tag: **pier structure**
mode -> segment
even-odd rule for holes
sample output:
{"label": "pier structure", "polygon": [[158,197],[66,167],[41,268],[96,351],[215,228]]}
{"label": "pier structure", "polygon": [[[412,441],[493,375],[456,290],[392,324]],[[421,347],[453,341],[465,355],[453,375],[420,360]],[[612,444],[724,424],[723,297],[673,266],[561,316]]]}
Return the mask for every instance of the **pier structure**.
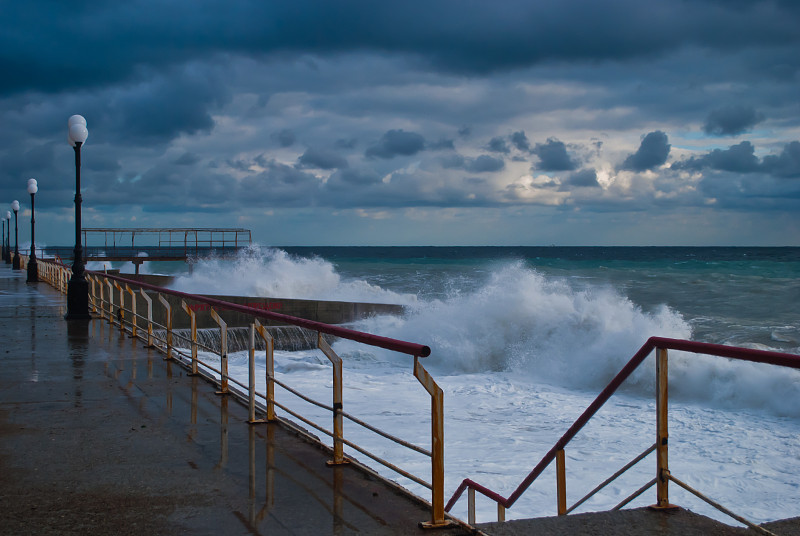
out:
{"label": "pier structure", "polygon": [[[63,532],[124,533],[204,533],[243,532],[254,534],[423,534],[483,534],[499,536],[575,534],[659,535],[800,534],[800,518],[756,525],[734,516],[750,528],[732,527],[670,504],[669,483],[674,483],[707,500],[668,470],[667,377],[668,350],[683,350],[800,369],[800,356],[651,337],[508,498],[470,479],[464,479],[447,505],[443,505],[441,392],[419,361],[431,351],[426,347],[248,307],[213,298],[160,289],[184,300],[180,307],[194,321],[194,314],[186,300],[210,305],[221,334],[217,362],[198,357],[198,342],[192,333],[188,351],[175,343],[170,303],[159,295],[158,302],[168,311],[165,334],[154,340],[151,311],[138,315],[134,301],[124,301],[135,281],[96,272],[87,275],[106,295],[92,287],[93,321],[58,322],[64,307],[63,298],[47,286],[24,286],[17,274],[6,268],[0,275],[0,317],[8,329],[5,373],[0,380],[0,522],[8,534]],[[657,359],[656,443],[591,493],[596,492],[625,470],[655,452],[657,477],[632,494],[632,498],[655,486],[656,494],[654,507],[567,515],[579,505],[566,506],[565,451],[569,441],[653,350]],[[314,403],[332,412],[332,432],[288,409],[275,394],[276,386],[292,391],[275,378],[271,339],[257,320],[251,326],[251,342],[257,334],[266,342],[266,393],[256,393],[253,378],[254,341],[250,343],[249,385],[227,374],[226,323],[213,309],[229,309],[261,318],[277,318],[318,331],[318,347],[333,365],[333,404]],[[342,362],[321,335],[330,334],[414,356],[413,373],[431,396],[431,450],[417,447],[371,427],[344,411],[341,395]],[[343,417],[432,458],[432,483],[427,483],[344,439]],[[505,511],[551,462],[556,461],[558,517],[504,521]],[[362,464],[353,455],[356,451],[431,489],[431,502],[415,497]],[[475,523],[475,492],[498,503],[498,522]],[[63,293],[68,267],[47,262],[39,264],[40,276]],[[468,494],[468,524],[445,514],[465,490]],[[306,425],[333,438],[333,447],[322,445]],[[305,467],[319,462],[321,452],[329,472]],[[40,517],[29,514],[41,506],[46,512]],[[55,509],[61,515],[54,521],[48,514]]]}
{"label": "pier structure", "polygon": [[[137,275],[142,263],[146,261],[185,261],[211,255],[223,257],[235,255],[243,248],[251,245],[251,231],[243,228],[87,228],[81,228],[84,261],[124,261],[134,263]],[[66,247],[45,247],[44,252],[50,256],[56,256],[64,260],[72,258],[73,249]]]}

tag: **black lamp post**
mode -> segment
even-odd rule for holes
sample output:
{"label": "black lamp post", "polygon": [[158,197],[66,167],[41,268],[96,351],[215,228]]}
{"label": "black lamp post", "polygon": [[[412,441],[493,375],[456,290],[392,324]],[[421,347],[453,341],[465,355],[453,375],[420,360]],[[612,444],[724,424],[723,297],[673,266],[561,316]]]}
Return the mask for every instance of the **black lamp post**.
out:
{"label": "black lamp post", "polygon": [[38,274],[38,269],[36,256],[35,235],[35,195],[38,190],[38,185],[36,179],[30,178],[28,181],[27,190],[31,197],[31,243],[30,254],[27,269],[27,283],[36,283],[39,281]]}
{"label": "black lamp post", "polygon": [[12,202],[11,206],[14,213],[15,229],[15,244],[14,255],[12,261],[12,266],[13,270],[21,270],[20,262],[18,246],[18,228],[17,224],[18,220],[18,212],[20,207],[19,202],[16,200]]}
{"label": "black lamp post", "polygon": [[10,225],[11,215],[10,211],[6,211],[6,218],[7,223],[6,228],[6,233],[5,260],[6,264],[11,264],[10,245]]}
{"label": "black lamp post", "polygon": [[2,261],[6,261],[6,255],[5,240],[6,236],[5,229],[5,216],[4,216],[0,219],[2,222],[2,233],[0,237],[2,240],[1,255]]}
{"label": "black lamp post", "polygon": [[88,131],[86,127],[86,121],[81,115],[72,115],[68,121],[68,140],[74,149],[75,155],[76,181],[75,208],[75,246],[73,256],[72,276],[68,284],[67,299],[67,309],[66,320],[87,320],[91,319],[88,306],[88,283],[85,277],[85,269],[83,259],[83,249],[81,243],[81,206],[82,202],[80,184],[80,151],[81,147],[88,137]]}

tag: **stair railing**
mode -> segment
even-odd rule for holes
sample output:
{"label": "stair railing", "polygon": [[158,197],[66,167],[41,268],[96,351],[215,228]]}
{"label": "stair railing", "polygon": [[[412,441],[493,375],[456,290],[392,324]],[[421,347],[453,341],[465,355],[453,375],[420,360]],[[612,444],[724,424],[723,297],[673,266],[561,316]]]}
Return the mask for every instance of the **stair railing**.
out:
{"label": "stair railing", "polygon": [[[613,510],[621,508],[656,484],[656,508],[674,508],[669,501],[669,483],[673,482],[738,521],[762,533],[769,532],[720,505],[670,474],[668,463],[668,350],[674,350],[800,369],[800,355],[750,349],[660,337],[651,337],[639,350],[539,462],[507,498],[470,479],[464,479],[446,505],[445,510],[449,512],[460,498],[464,491],[468,491],[468,523],[475,524],[475,496],[477,492],[497,503],[498,521],[505,521],[505,510],[512,506],[555,459],[556,463],[557,511],[560,516],[568,514],[652,452],[656,451],[656,474],[654,478],[613,508]],[[565,448],[575,436],[608,400],[631,374],[655,349],[656,355],[656,442],[571,507],[566,506]]]}

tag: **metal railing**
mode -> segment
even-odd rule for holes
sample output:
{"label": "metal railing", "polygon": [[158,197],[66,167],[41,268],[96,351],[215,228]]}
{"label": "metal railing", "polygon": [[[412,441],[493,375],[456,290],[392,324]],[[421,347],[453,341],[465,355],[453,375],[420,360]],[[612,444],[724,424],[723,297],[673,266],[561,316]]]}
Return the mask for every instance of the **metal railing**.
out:
{"label": "metal railing", "polygon": [[[218,394],[236,396],[249,406],[249,424],[280,421],[296,428],[294,424],[276,415],[276,407],[331,438],[333,443],[331,466],[350,463],[344,452],[345,445],[431,491],[431,519],[419,524],[427,529],[451,525],[455,521],[444,510],[444,460],[443,391],[421,364],[420,359],[430,355],[430,347],[254,308],[129,280],[106,273],[87,271],[91,312],[164,353],[166,360],[173,360],[190,369],[190,373],[204,376],[218,385]],[[431,448],[427,449],[403,440],[377,428],[344,411],[342,396],[343,385],[342,376],[343,361],[323,338],[322,333],[413,356],[413,374],[431,397]],[[332,403],[328,405],[310,398],[275,377],[274,368],[274,342],[259,318],[297,326],[317,332],[317,346],[332,364],[333,372]],[[431,458],[431,482],[404,470],[346,439],[344,433],[344,418],[402,446]],[[217,312],[221,309],[251,315],[247,384],[230,376],[228,370],[227,325]],[[292,410],[275,396],[275,386],[333,414],[331,431]],[[220,347],[214,348],[198,343],[194,309],[189,306],[191,302],[208,304],[220,330]],[[69,266],[49,260],[38,260],[40,278],[65,294],[71,273]],[[172,295],[181,298],[181,309],[189,316],[190,330],[186,338],[172,330],[173,309],[164,295]],[[266,348],[266,393],[257,392],[255,366],[256,334],[264,340]],[[164,306],[166,322],[163,326],[153,321],[153,307],[157,302]],[[200,348],[219,355],[219,366],[202,360],[197,354]],[[184,339],[189,348],[181,348],[174,343],[176,338]],[[145,307],[137,308],[138,297],[142,299]],[[257,419],[257,411],[265,416]],[[163,331],[163,336],[157,335],[157,330]]]}
{"label": "metal railing", "polygon": [[[222,256],[236,254],[240,249],[248,246],[252,243],[250,230],[237,228],[82,228],[84,260],[130,261],[139,264],[146,261],[161,260],[184,260],[201,256],[214,254]],[[57,256],[66,259],[71,259],[74,253],[74,248],[70,246],[41,246],[36,248],[38,257]],[[29,249],[19,251],[26,255],[31,254]]]}
{"label": "metal railing", "polygon": [[[656,484],[656,508],[674,508],[669,502],[669,481],[673,482],[734,519],[760,532],[770,534],[766,530],[737,515],[676,478],[670,473],[668,463],[668,350],[674,350],[800,369],[800,355],[740,348],[721,345],[657,337],[651,337],[571,426],[509,496],[505,497],[470,479],[464,479],[446,505],[445,510],[449,512],[464,492],[468,489],[468,523],[475,524],[475,493],[479,492],[497,503],[498,521],[505,521],[505,510],[512,506],[555,459],[556,465],[557,510],[559,516],[568,514],[651,453],[656,452],[656,476],[612,509],[620,509]],[[655,350],[656,356],[656,440],[654,444],[572,506],[567,508],[566,491],[566,462],[565,449],[570,442],[631,374]]]}

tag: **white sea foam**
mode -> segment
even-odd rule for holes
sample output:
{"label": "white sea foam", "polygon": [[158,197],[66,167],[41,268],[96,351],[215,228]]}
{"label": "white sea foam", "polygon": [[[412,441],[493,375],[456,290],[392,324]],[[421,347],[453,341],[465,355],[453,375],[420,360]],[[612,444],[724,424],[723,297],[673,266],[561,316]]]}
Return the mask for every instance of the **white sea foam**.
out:
{"label": "white sea foam", "polygon": [[[278,249],[252,247],[243,251],[236,259],[199,259],[191,273],[179,277],[172,287],[182,291],[238,295],[394,303],[406,305],[408,313],[401,317],[377,317],[358,322],[357,329],[385,336],[429,345],[433,350],[427,364],[439,374],[465,374],[506,371],[534,382],[543,382],[558,387],[597,392],[607,384],[650,336],[691,339],[693,330],[681,314],[663,304],[646,312],[613,287],[543,275],[518,260],[494,265],[488,279],[473,292],[454,288],[447,299],[432,299],[397,293],[363,280],[344,278],[332,263],[318,257],[298,258]],[[755,408],[779,415],[800,416],[800,372],[763,365],[731,361],[726,359],[672,352],[670,371],[672,396],[678,400],[708,404],[725,409]],[[650,398],[654,384],[652,356],[623,386],[623,391]],[[342,340],[337,347],[356,363],[364,361],[365,347]],[[395,361],[396,357],[376,349],[373,358]]]}
{"label": "white sea foam", "polygon": [[[417,303],[404,318],[384,317],[369,319],[359,323],[360,329],[404,340],[420,341],[432,347],[432,355],[428,361],[437,372],[446,374],[509,371],[520,377],[561,387],[598,392],[615,376],[650,336],[691,339],[691,328],[678,313],[663,305],[649,314],[612,288],[582,286],[582,290],[574,290],[566,280],[547,278],[520,263],[512,263],[496,271],[489,282],[474,293],[459,295],[449,300]],[[754,408],[782,416],[800,416],[800,372],[772,366],[672,351],[669,371],[673,398],[689,402],[700,402],[726,409]],[[624,383],[623,391],[647,397],[652,396],[654,385],[654,362],[652,356]]]}
{"label": "white sea foam", "polygon": [[174,289],[187,292],[214,293],[225,295],[348,301],[375,303],[391,303],[404,304],[413,303],[416,296],[396,293],[361,280],[349,280],[342,277],[331,263],[318,257],[309,258],[295,257],[282,250],[252,246],[242,250],[235,259],[208,258],[200,259],[194,264],[192,273],[178,277],[172,285]]}

